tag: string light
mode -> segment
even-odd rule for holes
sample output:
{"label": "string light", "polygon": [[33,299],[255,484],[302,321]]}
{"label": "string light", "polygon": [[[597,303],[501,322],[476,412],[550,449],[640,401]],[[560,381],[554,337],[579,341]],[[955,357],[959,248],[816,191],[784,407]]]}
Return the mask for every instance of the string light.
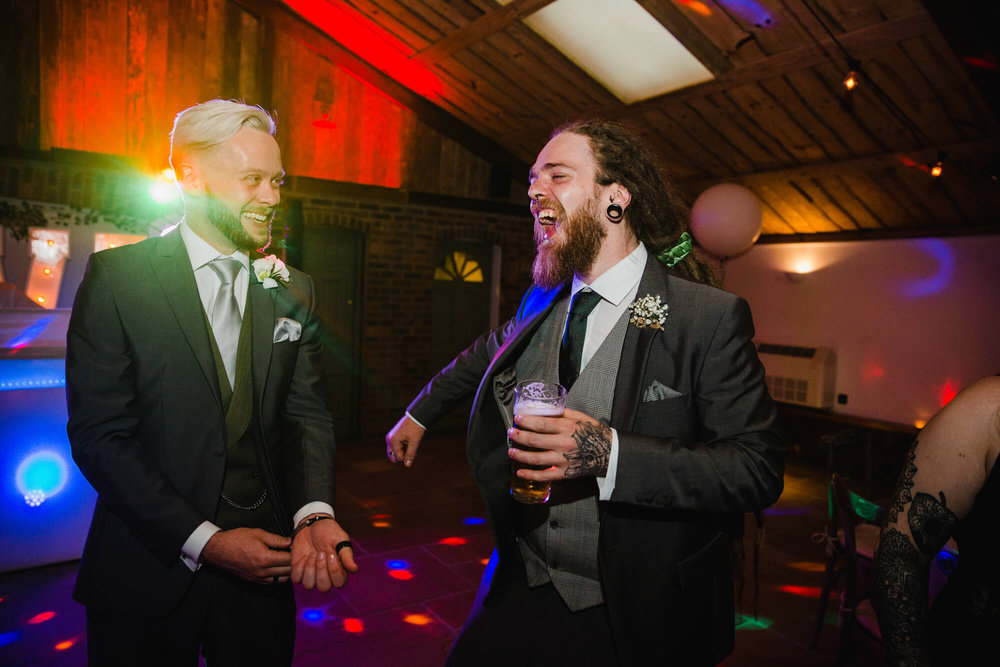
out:
{"label": "string light", "polygon": [[849,92],[853,91],[859,84],[861,73],[861,65],[859,61],[848,56],[848,64],[849,70],[843,82],[843,84]]}
{"label": "string light", "polygon": [[858,76],[857,71],[852,69],[847,74],[843,82],[843,84],[848,91],[853,91],[857,85],[858,81]]}
{"label": "string light", "polygon": [[943,162],[946,158],[946,154],[940,150],[938,153],[936,162],[930,166],[930,172],[931,176],[936,178],[941,176],[943,172]]}

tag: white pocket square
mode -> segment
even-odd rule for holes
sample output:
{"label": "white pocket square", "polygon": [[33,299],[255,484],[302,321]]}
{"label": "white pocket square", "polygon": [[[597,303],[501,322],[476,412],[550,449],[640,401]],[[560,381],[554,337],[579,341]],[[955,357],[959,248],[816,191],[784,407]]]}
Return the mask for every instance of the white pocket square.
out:
{"label": "white pocket square", "polygon": [[298,340],[301,336],[302,325],[297,321],[289,318],[279,318],[276,325],[273,336],[273,343],[290,342]]}
{"label": "white pocket square", "polygon": [[656,380],[654,380],[643,393],[642,402],[648,402],[665,399],[682,395],[681,393],[667,386]]}

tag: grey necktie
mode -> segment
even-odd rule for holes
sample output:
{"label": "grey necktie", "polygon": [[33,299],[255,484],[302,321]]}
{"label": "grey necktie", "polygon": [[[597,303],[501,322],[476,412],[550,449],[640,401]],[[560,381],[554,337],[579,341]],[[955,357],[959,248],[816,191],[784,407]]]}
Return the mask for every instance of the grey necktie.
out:
{"label": "grey necktie", "polygon": [[214,303],[210,319],[214,336],[230,382],[230,387],[235,387],[235,374],[237,350],[242,320],[234,287],[235,280],[242,265],[240,261],[229,258],[217,258],[210,263],[211,268],[215,271],[221,282]]}

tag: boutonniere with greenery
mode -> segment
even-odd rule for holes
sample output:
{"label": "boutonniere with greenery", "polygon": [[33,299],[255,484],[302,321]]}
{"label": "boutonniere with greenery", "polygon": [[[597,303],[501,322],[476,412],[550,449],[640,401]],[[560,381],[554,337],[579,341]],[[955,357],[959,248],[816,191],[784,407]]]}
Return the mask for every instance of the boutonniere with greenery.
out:
{"label": "boutonniere with greenery", "polygon": [[628,307],[632,314],[630,318],[630,323],[635,324],[639,329],[648,327],[663,330],[663,324],[668,313],[668,304],[662,303],[659,295],[653,296],[648,294],[644,297],[635,299]]}
{"label": "boutonniere with greenery", "polygon": [[254,273],[265,289],[277,287],[279,283],[284,284],[290,282],[290,275],[287,266],[273,254],[256,259],[252,263]]}

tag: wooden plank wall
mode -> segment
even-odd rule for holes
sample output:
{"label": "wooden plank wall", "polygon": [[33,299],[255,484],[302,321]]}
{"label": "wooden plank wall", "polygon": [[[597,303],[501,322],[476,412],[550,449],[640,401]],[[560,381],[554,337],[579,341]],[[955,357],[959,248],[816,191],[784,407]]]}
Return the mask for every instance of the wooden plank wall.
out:
{"label": "wooden plank wall", "polygon": [[167,167],[168,139],[175,114],[194,103],[216,97],[240,99],[276,111],[286,171],[295,175],[465,197],[487,197],[491,165],[420,122],[412,111],[330,62],[300,38],[276,31],[266,17],[258,17],[231,0],[41,0],[36,3],[13,2],[9,13],[13,18],[4,29],[2,92],[9,103],[0,108],[0,148],[45,151],[56,148],[124,156],[151,173]]}

